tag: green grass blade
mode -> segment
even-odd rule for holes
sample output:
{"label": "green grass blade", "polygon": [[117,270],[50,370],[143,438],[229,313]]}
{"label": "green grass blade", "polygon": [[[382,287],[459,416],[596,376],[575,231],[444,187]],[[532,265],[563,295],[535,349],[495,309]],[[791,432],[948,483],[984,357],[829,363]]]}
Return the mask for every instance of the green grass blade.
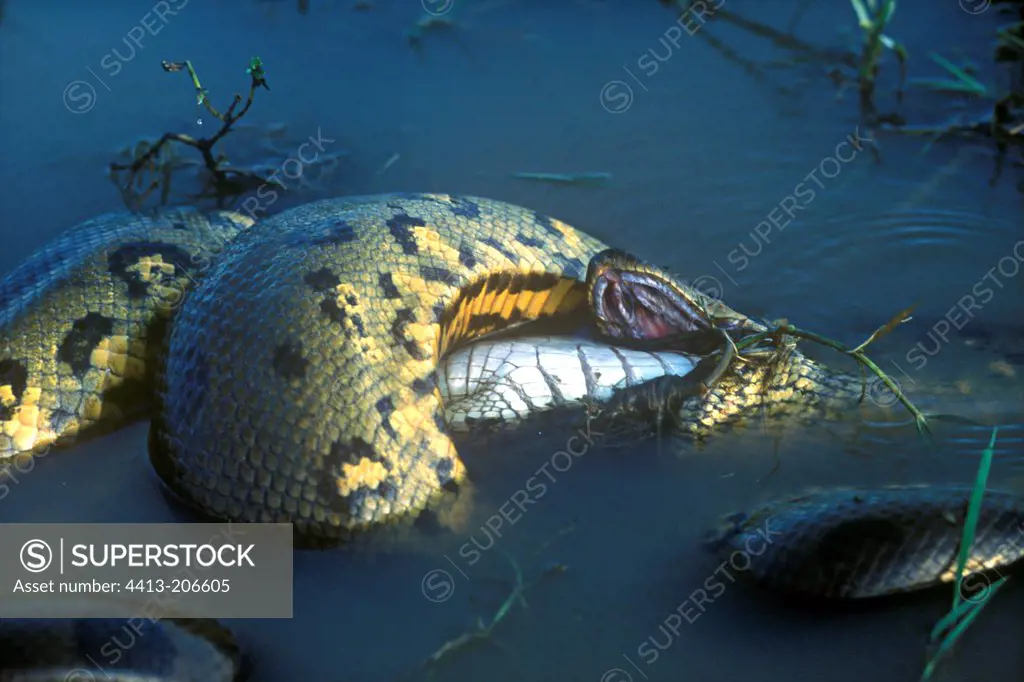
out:
{"label": "green grass blade", "polygon": [[1024,40],[1022,40],[1012,33],[1005,29],[1001,29],[997,32],[997,36],[1007,43],[1007,44],[1015,47],[1019,50],[1024,51]]}
{"label": "green grass blade", "polygon": [[974,487],[969,504],[960,545],[957,567],[953,604],[953,610],[957,608],[962,598],[961,591],[961,585],[963,574],[973,543],[982,500],[986,488],[999,427],[993,427],[991,438],[988,446],[982,453]]}
{"label": "green grass blade", "polygon": [[858,18],[859,26],[865,29],[869,29],[873,26],[867,9],[864,5],[862,0],[850,0],[853,8]]}
{"label": "green grass blade", "polygon": [[964,600],[957,606],[946,613],[936,624],[931,631],[929,637],[929,641],[934,642],[941,640],[945,634],[942,633],[948,633],[953,627],[959,621],[975,606],[974,602]]}
{"label": "green grass blade", "polygon": [[895,11],[896,7],[896,0],[887,0],[884,6],[883,15],[882,21],[883,25],[888,25]]}
{"label": "green grass blade", "polygon": [[988,92],[986,86],[968,74],[962,69],[944,58],[940,55],[934,52],[929,52],[929,57],[939,65],[943,67],[960,81],[966,84],[975,91],[982,93]]}
{"label": "green grass blade", "polygon": [[914,79],[911,83],[916,86],[942,92],[952,92],[977,95],[981,96],[986,94],[987,90],[982,86],[980,90],[976,85],[953,80],[936,78],[937,79],[922,78],[918,79]]}
{"label": "green grass blade", "polygon": [[929,682],[940,660],[946,656],[960,637],[978,616],[984,607],[1009,578],[1002,577],[991,585],[984,599],[976,603],[969,603],[964,610],[967,614],[943,640],[938,649],[927,663],[921,678],[921,682]]}
{"label": "green grass blade", "polygon": [[988,591],[979,602],[965,601],[962,595],[962,587],[963,575],[974,540],[981,505],[991,467],[991,463],[998,434],[998,427],[993,427],[989,443],[982,453],[961,536],[954,590],[953,604],[949,612],[937,622],[930,634],[930,643],[942,638],[938,647],[928,660],[921,676],[921,682],[930,682],[939,662],[949,652],[960,637],[977,617],[984,606],[1006,582],[1007,578],[1002,577],[988,587]]}

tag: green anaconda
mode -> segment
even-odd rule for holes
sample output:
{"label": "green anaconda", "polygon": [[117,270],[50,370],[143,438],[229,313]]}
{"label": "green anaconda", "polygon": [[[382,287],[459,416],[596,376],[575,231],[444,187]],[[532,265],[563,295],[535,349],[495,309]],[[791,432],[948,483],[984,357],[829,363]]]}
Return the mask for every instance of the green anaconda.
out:
{"label": "green anaconda", "polygon": [[[437,368],[448,350],[473,339],[540,318],[569,315],[587,307],[587,265],[606,245],[558,220],[516,206],[474,197],[397,194],[321,201],[290,210],[257,224],[225,211],[206,218],[184,209],[135,217],[107,216],[76,227],[30,258],[0,283],[0,382],[0,456],[8,457],[114,427],[151,409],[151,453],[158,472],[178,494],[207,516],[234,520],[292,522],[298,536],[333,541],[385,522],[411,519],[444,496],[456,493],[467,474],[447,431]],[[712,399],[693,413],[707,426],[729,417],[739,405]],[[732,322],[745,318],[679,284],[693,306]]]}
{"label": "green anaconda", "polygon": [[193,210],[174,210],[150,218],[110,213],[72,228],[30,256],[0,282],[0,460],[54,444],[71,443],[80,432],[94,434],[114,428],[144,412],[150,400],[152,367],[163,337],[166,322],[186,287],[212,255],[253,221],[236,213],[201,214]]}
{"label": "green anaconda", "polygon": [[[558,220],[514,205],[475,197],[421,194],[388,194],[321,201],[297,207],[257,224],[235,213],[172,209],[142,215],[112,214],[76,226],[30,257],[0,282],[0,460],[116,428],[131,418],[151,413],[151,457],[164,480],[198,510],[218,519],[293,522],[297,534],[331,542],[384,522],[409,520],[445,496],[456,495],[466,473],[448,431],[517,421],[565,402],[560,381],[540,366],[507,375],[501,395],[481,396],[487,382],[455,392],[437,371],[447,357],[475,339],[534,320],[591,311],[599,329],[613,341],[651,340],[681,332],[763,330],[764,326]],[[864,399],[861,378],[827,369],[792,348],[779,363],[737,363],[708,390],[698,380],[707,363],[662,365],[628,378],[641,385],[615,394],[616,408],[671,401],[671,416],[683,431],[698,437],[758,410],[816,417],[855,409]],[[579,349],[582,373],[573,406],[600,385]],[[688,396],[670,375],[687,375],[695,390]]]}
{"label": "green anaconda", "polygon": [[[707,549],[728,557],[747,581],[791,595],[819,599],[860,599],[904,593],[943,583],[955,581],[962,530],[972,491],[970,487],[918,485],[818,490],[769,502],[749,512],[731,515],[722,529],[708,534]],[[1018,493],[991,489],[985,493],[960,587],[964,594],[985,590],[995,575],[1024,558],[1024,498]]]}
{"label": "green anaconda", "polygon": [[[23,618],[7,618],[0,626],[0,682],[191,682],[233,682],[247,678],[249,666],[232,633],[214,621],[203,619],[166,618],[159,620],[144,618],[129,619],[87,618],[71,620],[45,618],[45,603],[41,602],[33,612],[25,613]],[[84,600],[79,607],[84,614],[97,607],[97,599]]]}
{"label": "green anaconda", "polygon": [[[626,409],[672,401],[671,416],[684,431],[699,438],[756,410],[819,417],[854,409],[864,401],[861,378],[828,370],[792,349],[781,362],[737,364],[708,389],[693,392],[707,366],[697,351],[631,349],[626,341],[722,328],[755,331],[764,327],[559,221],[519,207],[474,197],[399,194],[338,199],[302,206],[257,224],[229,211],[202,215],[189,209],[103,216],[64,233],[0,282],[0,458],[9,459],[114,429],[135,417],[152,415],[151,456],[164,479],[198,509],[212,516],[244,521],[291,521],[299,533],[334,540],[379,523],[410,518],[460,487],[467,474],[448,434],[520,423],[529,414],[596,401]],[[238,662],[218,635],[163,620],[160,633],[138,648],[140,667],[119,679],[170,679],[159,667],[162,640],[179,637],[173,665],[212,665],[229,680]],[[49,638],[48,658],[25,664],[30,676],[51,663],[57,677],[29,676],[33,680],[63,679],[84,645],[113,623],[26,624],[11,620],[0,625],[0,640],[23,648],[37,636]],[[624,345],[549,337],[472,341],[538,318],[566,316],[590,309],[603,332]]]}

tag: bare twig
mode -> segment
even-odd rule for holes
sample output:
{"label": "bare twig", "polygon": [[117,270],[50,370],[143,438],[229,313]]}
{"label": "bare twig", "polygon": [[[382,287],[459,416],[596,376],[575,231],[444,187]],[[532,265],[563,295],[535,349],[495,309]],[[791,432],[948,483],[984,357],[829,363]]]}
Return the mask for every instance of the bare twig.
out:
{"label": "bare twig", "polygon": [[898,326],[913,319],[910,314],[918,304],[916,303],[900,312],[887,323],[874,332],[862,343],[850,351],[852,353],[861,351],[871,343],[881,338],[889,333]]}
{"label": "bare twig", "polygon": [[[737,342],[737,347],[741,350],[752,348],[761,341],[771,341],[778,345],[785,336],[800,338],[820,344],[850,356],[873,373],[886,385],[913,416],[918,429],[923,434],[929,432],[929,427],[925,417],[902,392],[896,383],[864,353],[865,348],[876,338],[883,335],[882,330],[894,325],[892,321],[883,327],[865,342],[854,348],[850,348],[839,342],[809,331],[803,330],[784,322],[769,330],[748,335]],[[907,311],[903,311],[893,319],[902,321]]]}
{"label": "bare twig", "polygon": [[[196,149],[202,156],[204,165],[212,176],[206,187],[215,189],[211,196],[217,197],[219,206],[227,196],[234,196],[254,187],[271,181],[254,172],[224,167],[225,157],[214,157],[213,147],[232,130],[232,126],[247,113],[252,105],[258,87],[269,89],[260,57],[253,57],[246,72],[251,76],[248,96],[241,110],[237,110],[243,98],[237,93],[227,110],[223,114],[213,106],[190,61],[178,62],[162,62],[163,69],[171,74],[186,69],[197,92],[197,106],[203,105],[222,125],[211,137],[198,139],[183,133],[165,133],[142,154],[137,153],[129,164],[111,163],[110,170],[126,204],[131,209],[138,209],[163,181],[162,203],[166,203],[169,187],[171,170],[166,162],[158,163],[168,145],[173,142]],[[143,172],[158,174],[157,178],[144,186]],[[127,171],[127,178],[122,184],[120,173]]]}
{"label": "bare twig", "polygon": [[543,572],[538,579],[528,584],[523,582],[522,572],[517,562],[506,553],[506,557],[512,566],[515,574],[515,584],[513,589],[486,625],[478,618],[475,628],[464,633],[446,642],[423,662],[425,667],[438,664],[444,657],[460,651],[478,641],[489,639],[494,629],[507,615],[514,603],[519,602],[525,609],[526,605],[524,598],[525,591],[551,575],[565,572],[568,568],[562,564],[556,564]]}

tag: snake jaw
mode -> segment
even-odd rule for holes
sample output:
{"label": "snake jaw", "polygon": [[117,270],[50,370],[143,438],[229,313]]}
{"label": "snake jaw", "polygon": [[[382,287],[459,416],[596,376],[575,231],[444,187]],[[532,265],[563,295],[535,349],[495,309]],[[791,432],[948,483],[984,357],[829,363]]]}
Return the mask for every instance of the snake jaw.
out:
{"label": "snake jaw", "polygon": [[748,321],[746,317],[733,311],[723,304],[687,287],[662,271],[644,263],[624,252],[610,249],[595,256],[591,262],[588,276],[591,304],[598,326],[602,333],[613,338],[650,341],[678,336],[683,334],[721,329],[732,330],[744,328]]}
{"label": "snake jaw", "polygon": [[594,312],[609,330],[633,339],[658,339],[684,332],[708,330],[711,326],[707,319],[703,317],[691,303],[671,289],[667,284],[643,273],[607,270],[595,283]]}

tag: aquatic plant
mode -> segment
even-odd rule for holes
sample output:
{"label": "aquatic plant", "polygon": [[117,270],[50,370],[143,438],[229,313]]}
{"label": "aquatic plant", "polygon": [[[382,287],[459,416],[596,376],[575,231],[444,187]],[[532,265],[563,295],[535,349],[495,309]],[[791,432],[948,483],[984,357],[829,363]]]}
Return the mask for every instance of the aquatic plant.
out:
{"label": "aquatic plant", "polygon": [[250,87],[244,106],[238,108],[243,100],[242,95],[236,93],[230,106],[222,113],[213,105],[194,68],[190,61],[173,62],[163,61],[161,66],[165,72],[174,73],[184,70],[190,77],[196,93],[196,105],[204,107],[211,115],[222,123],[221,127],[209,137],[198,138],[182,133],[164,133],[157,141],[144,140],[137,143],[129,151],[132,160],[128,163],[111,162],[110,175],[120,191],[127,208],[134,210],[140,208],[157,188],[161,189],[160,202],[165,205],[169,198],[173,173],[187,164],[180,161],[171,143],[177,143],[197,150],[210,177],[199,197],[215,198],[218,208],[222,208],[226,200],[265,185],[280,183],[254,170],[227,166],[227,157],[222,154],[214,157],[213,147],[231,131],[234,124],[244,117],[252,106],[257,88],[270,90],[262,60],[258,57],[252,57],[246,71],[250,78]]}
{"label": "aquatic plant", "polygon": [[[774,321],[765,331],[744,334],[735,339],[728,330],[722,329],[695,333],[701,335],[719,335],[720,341],[716,348],[711,349],[705,354],[705,361],[717,363],[707,376],[695,381],[693,388],[694,394],[702,395],[714,387],[734,362],[761,362],[771,368],[773,363],[784,363],[799,340],[809,341],[837,351],[854,359],[862,369],[862,379],[865,370],[870,371],[885,385],[912,416],[918,431],[923,436],[928,436],[930,429],[927,418],[904,394],[896,382],[864,353],[868,347],[900,325],[911,320],[910,314],[915,306],[911,306],[896,314],[892,319],[877,329],[863,342],[853,347],[814,332],[799,328],[784,319]],[[867,394],[867,381],[863,386],[861,401]],[[657,341],[671,345],[672,339]],[[704,309],[703,314],[710,320],[710,313]],[[688,338],[685,345],[692,344],[694,339]],[[770,382],[764,382],[766,390]],[[687,331],[684,336],[694,334]]]}
{"label": "aquatic plant", "polygon": [[[857,361],[861,368],[872,372],[893,394],[897,399],[912,415],[919,433],[924,436],[930,432],[926,416],[905,396],[899,386],[872,360],[864,353],[868,346],[889,333],[899,325],[911,320],[910,314],[915,306],[911,306],[895,315],[891,320],[877,329],[863,342],[852,348],[819,334],[798,328],[784,320],[775,321],[773,328],[744,338],[734,344],[734,351],[737,357],[743,357],[738,353],[746,348],[755,349],[761,340],[771,340],[776,349],[776,357],[787,347],[786,337],[809,340],[847,355]],[[865,381],[861,400],[866,395],[867,385]]]}
{"label": "aquatic plant", "polygon": [[920,87],[924,87],[935,91],[964,94],[984,97],[989,95],[989,88],[969,74],[966,70],[954,64],[935,52],[929,52],[929,57],[951,75],[953,79],[931,78],[915,79],[912,83]]}
{"label": "aquatic plant", "polygon": [[[951,77],[916,79],[912,84],[941,93],[975,97],[992,101],[991,109],[970,119],[956,115],[943,122],[928,124],[909,124],[898,112],[879,113],[875,107],[876,84],[886,50],[893,52],[899,61],[900,77],[897,89],[897,101],[902,102],[909,58],[906,50],[886,33],[896,8],[896,0],[850,0],[860,30],[860,47],[857,52],[817,46],[792,35],[794,17],[787,32],[743,17],[725,8],[716,9],[714,20],[728,23],[755,36],[767,39],[791,55],[784,67],[806,62],[829,65],[828,76],[840,89],[855,80],[859,94],[861,114],[873,129],[882,129],[901,134],[922,135],[930,138],[923,151],[939,140],[950,137],[984,138],[994,142],[997,152],[994,172],[988,184],[995,185],[999,180],[1009,151],[1014,148],[1024,151],[1024,20],[998,28],[994,58],[997,63],[1020,64],[1015,82],[1003,96],[970,74],[968,70],[933,52],[928,56]],[[764,67],[726,45],[708,31],[702,31],[697,35],[726,58],[754,77],[764,81],[766,74]],[[685,11],[697,0],[660,0],[664,6],[678,6]],[[1024,154],[1019,154],[1014,162],[1024,168]],[[996,0],[993,4],[1021,3],[1017,0]],[[1024,193],[1024,179],[1017,186]],[[807,6],[802,2],[797,13]]]}
{"label": "aquatic plant", "polygon": [[880,63],[885,50],[892,50],[897,57],[900,67],[900,85],[897,91],[898,99],[902,99],[902,90],[906,77],[907,52],[905,48],[884,33],[896,9],[896,0],[849,0],[857,16],[859,26],[863,32],[862,48],[857,70],[861,109],[863,113],[873,116],[875,112],[874,101],[875,80],[880,68]]}
{"label": "aquatic plant", "polygon": [[952,608],[934,627],[929,636],[929,646],[932,650],[921,677],[921,682],[929,682],[934,674],[940,661],[951,652],[954,645],[980,613],[983,608],[1006,582],[1009,578],[1004,576],[983,588],[982,598],[965,600],[963,593],[964,574],[975,536],[982,500],[986,487],[999,427],[994,427],[988,445],[982,453],[960,540]]}
{"label": "aquatic plant", "polygon": [[[935,53],[929,53],[933,60],[953,75],[953,79],[925,79],[915,82],[933,90],[973,96],[993,101],[989,112],[966,119],[961,116],[955,116],[950,120],[937,125],[905,125],[894,128],[894,132],[926,136],[930,138],[922,151],[926,151],[936,142],[952,136],[989,138],[995,143],[997,151],[994,173],[988,184],[994,186],[1001,176],[1006,157],[1011,147],[1016,146],[1024,150],[1024,92],[1011,91],[999,98],[992,89],[971,76],[964,70]],[[1017,186],[1024,192],[1024,181]]]}
{"label": "aquatic plant", "polygon": [[532,583],[524,583],[522,570],[513,557],[506,552],[502,552],[512,567],[515,575],[515,583],[513,589],[501,604],[489,621],[485,624],[482,618],[478,618],[473,628],[446,642],[424,661],[423,667],[428,669],[438,665],[441,661],[474,644],[487,641],[497,644],[491,640],[494,629],[508,614],[513,605],[518,602],[523,608],[527,607],[524,595],[527,590],[549,577],[563,573],[568,570],[564,564],[558,563],[549,566]]}
{"label": "aquatic plant", "polygon": [[605,172],[561,173],[541,172],[517,172],[512,175],[513,178],[562,185],[588,186],[601,187],[605,186],[612,180],[612,174]]}

